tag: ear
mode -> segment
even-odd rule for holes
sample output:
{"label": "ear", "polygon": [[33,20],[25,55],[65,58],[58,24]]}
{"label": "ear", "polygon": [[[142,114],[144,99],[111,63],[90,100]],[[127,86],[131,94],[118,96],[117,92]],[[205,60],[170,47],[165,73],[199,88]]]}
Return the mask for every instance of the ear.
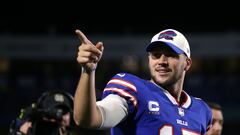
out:
{"label": "ear", "polygon": [[191,66],[192,62],[192,59],[190,58],[186,58],[186,65],[184,69],[186,71],[188,71]]}

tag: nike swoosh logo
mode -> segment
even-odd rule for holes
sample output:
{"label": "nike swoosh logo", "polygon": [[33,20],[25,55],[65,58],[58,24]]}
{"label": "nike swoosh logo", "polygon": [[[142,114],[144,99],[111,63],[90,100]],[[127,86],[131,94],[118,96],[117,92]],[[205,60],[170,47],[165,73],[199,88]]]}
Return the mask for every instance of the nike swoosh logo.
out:
{"label": "nike swoosh logo", "polygon": [[120,73],[116,75],[119,75],[117,76],[124,77],[125,75],[125,73],[121,74]]}

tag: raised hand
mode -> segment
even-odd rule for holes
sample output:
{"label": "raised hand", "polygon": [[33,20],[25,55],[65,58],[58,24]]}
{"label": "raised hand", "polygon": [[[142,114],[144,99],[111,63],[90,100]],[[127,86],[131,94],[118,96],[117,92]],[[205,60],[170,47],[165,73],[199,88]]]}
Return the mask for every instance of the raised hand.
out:
{"label": "raised hand", "polygon": [[81,45],[79,47],[78,55],[77,60],[80,65],[86,70],[88,71],[92,71],[96,69],[97,65],[97,64],[100,60],[102,56],[104,48],[102,42],[99,42],[95,45],[89,40],[87,38],[81,31],[77,29],[75,32],[80,40],[81,41]]}

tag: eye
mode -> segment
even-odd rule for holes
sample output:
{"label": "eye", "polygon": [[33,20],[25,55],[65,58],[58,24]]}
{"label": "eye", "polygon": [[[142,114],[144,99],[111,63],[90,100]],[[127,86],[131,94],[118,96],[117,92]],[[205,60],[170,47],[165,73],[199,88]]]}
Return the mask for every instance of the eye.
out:
{"label": "eye", "polygon": [[174,52],[170,51],[165,51],[167,52],[151,52],[150,55],[152,59],[159,59],[163,54],[165,57],[172,58],[179,58],[179,55]]}
{"label": "eye", "polygon": [[215,124],[216,122],[215,118],[214,120],[213,118],[212,124]]}
{"label": "eye", "polygon": [[170,51],[163,54],[167,57],[179,58],[178,57],[180,56],[174,52]]}
{"label": "eye", "polygon": [[159,59],[161,57],[162,53],[157,52],[154,52],[150,53],[151,58],[154,59]]}

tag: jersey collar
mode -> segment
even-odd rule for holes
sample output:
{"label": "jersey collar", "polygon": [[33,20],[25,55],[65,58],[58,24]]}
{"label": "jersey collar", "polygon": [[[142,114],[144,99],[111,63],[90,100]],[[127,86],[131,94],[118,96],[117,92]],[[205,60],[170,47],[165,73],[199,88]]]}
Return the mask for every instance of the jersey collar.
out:
{"label": "jersey collar", "polygon": [[182,103],[181,104],[178,102],[177,101],[168,91],[163,89],[163,92],[174,105],[176,105],[180,106],[184,108],[188,108],[191,104],[191,99],[189,95],[184,91],[182,91],[181,96],[184,96],[185,101]]}
{"label": "jersey collar", "polygon": [[189,108],[191,104],[192,101],[191,100],[190,96],[183,90],[182,89],[181,96],[184,96],[185,101],[182,103],[181,104],[178,102],[177,101],[169,92],[160,86],[155,83],[156,82],[150,81],[152,83],[161,89],[163,92],[172,103],[172,104],[180,106],[184,108]]}

